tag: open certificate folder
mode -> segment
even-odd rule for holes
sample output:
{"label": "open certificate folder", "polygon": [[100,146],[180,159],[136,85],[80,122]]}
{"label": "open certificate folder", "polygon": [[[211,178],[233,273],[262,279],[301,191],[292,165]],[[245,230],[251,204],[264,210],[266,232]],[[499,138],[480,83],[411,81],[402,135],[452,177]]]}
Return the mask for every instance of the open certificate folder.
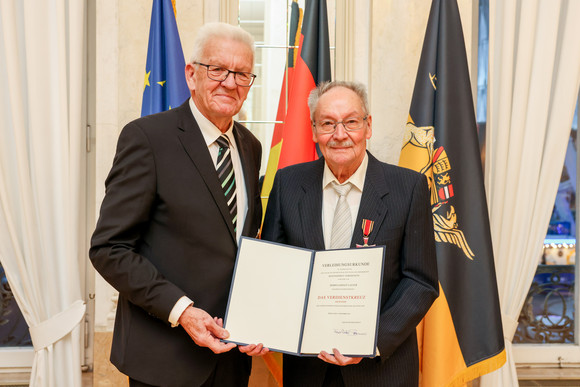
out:
{"label": "open certificate folder", "polygon": [[270,350],[297,355],[316,355],[323,350],[331,354],[333,348],[337,348],[344,356],[371,357],[376,355],[376,347],[384,255],[384,246],[349,249],[316,251],[243,237],[240,243],[224,324],[230,335],[227,341],[243,345],[261,343]]}

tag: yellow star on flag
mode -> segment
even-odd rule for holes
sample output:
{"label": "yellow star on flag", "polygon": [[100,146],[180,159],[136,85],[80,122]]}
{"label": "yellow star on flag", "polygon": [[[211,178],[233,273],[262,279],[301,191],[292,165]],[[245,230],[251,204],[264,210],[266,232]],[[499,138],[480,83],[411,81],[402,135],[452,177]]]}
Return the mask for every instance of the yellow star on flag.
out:
{"label": "yellow star on flag", "polygon": [[146,72],[144,80],[144,89],[146,86],[150,86],[150,82],[149,79],[151,72],[151,71],[147,72]]}
{"label": "yellow star on flag", "polygon": [[166,81],[164,80],[165,81],[160,81],[156,83],[163,87]]}

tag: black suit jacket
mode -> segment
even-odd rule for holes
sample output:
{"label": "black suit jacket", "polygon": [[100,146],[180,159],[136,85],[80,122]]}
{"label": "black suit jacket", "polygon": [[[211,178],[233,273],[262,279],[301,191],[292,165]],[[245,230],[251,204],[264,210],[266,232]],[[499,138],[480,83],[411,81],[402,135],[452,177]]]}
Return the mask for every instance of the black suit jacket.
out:
{"label": "black suit jacket", "polygon": [[[380,162],[369,153],[369,161],[359,210],[351,243],[353,248],[358,244],[363,244],[362,221],[366,219],[374,221],[374,227],[370,235],[369,244],[386,245],[378,339],[379,357],[363,359],[359,364],[340,367],[346,386],[413,386],[418,384],[418,357],[416,327],[438,295],[438,283],[433,229],[427,182],[424,176],[414,171]],[[322,182],[324,166],[324,158],[312,162],[296,165],[278,171],[269,199],[262,235],[263,239],[316,250],[325,250],[322,227]],[[284,387],[301,386],[321,386],[328,364],[318,359],[284,355]]]}
{"label": "black suit jacket", "polygon": [[[208,349],[198,347],[181,327],[171,328],[167,317],[179,298],[186,295],[212,316],[224,317],[236,257],[237,245],[229,211],[206,143],[187,102],[173,110],[140,118],[126,125],[120,136],[112,168],[106,182],[106,192],[89,254],[95,268],[119,293],[111,359],[120,371],[136,379],[150,384],[168,386],[192,386],[201,384],[215,367],[217,356]],[[242,125],[234,123],[234,132],[240,155],[248,198],[248,210],[243,232],[245,236],[256,237],[261,217],[261,208],[258,187],[258,176],[261,157],[260,142]],[[234,349],[245,368],[250,373],[250,358]]]}

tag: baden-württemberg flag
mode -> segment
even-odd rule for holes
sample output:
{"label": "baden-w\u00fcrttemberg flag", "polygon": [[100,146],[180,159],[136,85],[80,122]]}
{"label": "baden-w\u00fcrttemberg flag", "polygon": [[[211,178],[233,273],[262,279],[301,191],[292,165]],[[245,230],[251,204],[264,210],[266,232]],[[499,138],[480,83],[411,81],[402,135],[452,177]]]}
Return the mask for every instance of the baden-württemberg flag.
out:
{"label": "baden-w\u00fcrttemberg flag", "polygon": [[417,170],[425,174],[430,184],[440,286],[440,295],[418,328],[421,363],[421,386],[456,386],[501,367],[506,359],[487,207],[471,90],[462,28],[456,0],[433,0],[420,61],[399,165]]}
{"label": "baden-w\u00fcrttemberg flag", "polygon": [[177,28],[174,8],[171,0],[153,0],[147,58],[144,83],[144,87],[141,116],[152,114],[167,110],[180,105],[190,96],[184,73],[185,63],[183,52]]}

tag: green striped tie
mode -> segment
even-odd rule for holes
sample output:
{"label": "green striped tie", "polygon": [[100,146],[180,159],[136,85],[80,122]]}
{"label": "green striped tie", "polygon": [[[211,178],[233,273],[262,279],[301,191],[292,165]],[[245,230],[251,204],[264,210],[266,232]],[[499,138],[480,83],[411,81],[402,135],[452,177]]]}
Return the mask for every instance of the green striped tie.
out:
{"label": "green striped tie", "polygon": [[219,146],[219,150],[216,168],[221,185],[224,193],[231,217],[234,229],[236,231],[237,212],[236,189],[235,176],[232,162],[231,151],[229,147],[229,143],[227,138],[225,135],[221,135],[216,141]]}

